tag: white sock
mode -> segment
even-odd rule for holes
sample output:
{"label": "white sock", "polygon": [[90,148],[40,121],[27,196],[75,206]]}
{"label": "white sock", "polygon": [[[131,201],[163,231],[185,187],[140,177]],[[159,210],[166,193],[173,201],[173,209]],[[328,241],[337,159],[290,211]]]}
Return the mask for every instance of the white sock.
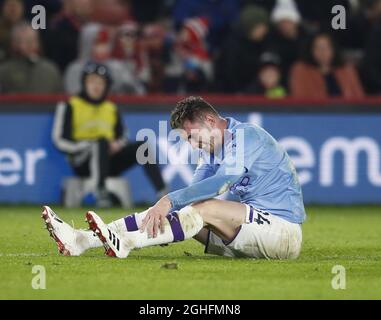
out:
{"label": "white sock", "polygon": [[[98,236],[95,235],[93,231],[91,231],[79,229],[80,230],[75,230],[76,234],[76,243],[79,248],[84,252],[89,249],[95,248],[99,248],[103,246],[103,244],[98,237]],[[111,229],[119,232],[120,230],[117,223],[113,222],[108,225]],[[124,232],[125,230],[125,225],[123,230]]]}
{"label": "white sock", "polygon": [[102,242],[99,239],[96,235],[94,235],[93,231],[80,230],[76,230],[76,243],[79,248],[83,250],[83,252],[89,249],[94,248],[98,248],[103,246]]}
{"label": "white sock", "polygon": [[168,215],[164,223],[164,233],[158,232],[157,238],[149,238],[147,231],[142,232],[140,231],[126,232],[126,238],[134,248],[140,248],[149,246],[158,245],[181,241],[192,238],[194,236],[203,228],[203,220],[198,210],[191,206],[187,206],[179,211]]}

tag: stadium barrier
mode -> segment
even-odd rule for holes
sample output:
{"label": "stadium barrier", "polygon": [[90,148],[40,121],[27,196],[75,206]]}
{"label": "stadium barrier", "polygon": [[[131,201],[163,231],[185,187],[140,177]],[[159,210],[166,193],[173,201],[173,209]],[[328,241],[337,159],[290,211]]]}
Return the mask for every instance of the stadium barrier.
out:
{"label": "stadium barrier", "polygon": [[[377,98],[354,101],[348,101],[340,99],[320,100],[268,100],[256,97],[238,96],[205,96],[225,116],[231,116],[243,121],[259,124],[271,133],[289,153],[298,172],[306,203],[333,204],[381,203],[381,99]],[[59,203],[61,196],[61,185],[63,178],[72,175],[63,155],[52,146],[51,135],[54,110],[57,102],[65,98],[64,96],[1,96],[0,101],[0,203],[17,203],[50,204]],[[159,95],[146,97],[113,97],[123,112],[123,117],[129,133],[129,139],[134,140],[138,131],[143,128],[148,128],[158,136],[160,129],[159,121],[168,121],[170,110],[181,97]],[[194,165],[180,164],[189,157],[187,145],[177,151],[166,144],[166,139],[161,136],[157,144],[157,155],[168,160],[161,167],[164,177],[172,190],[186,186],[191,180]],[[135,167],[126,174],[130,181],[133,197],[136,202],[154,200],[155,194],[141,168]],[[164,130],[170,130],[168,124]]]}

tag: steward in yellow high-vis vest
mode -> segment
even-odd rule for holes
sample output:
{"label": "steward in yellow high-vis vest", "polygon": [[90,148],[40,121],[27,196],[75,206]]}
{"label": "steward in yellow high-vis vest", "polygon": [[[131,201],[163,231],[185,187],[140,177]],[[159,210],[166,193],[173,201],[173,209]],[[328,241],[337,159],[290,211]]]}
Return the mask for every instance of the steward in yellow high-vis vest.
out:
{"label": "steward in yellow high-vis vest", "polygon": [[117,125],[121,126],[117,108],[114,103],[107,101],[102,102],[96,106],[94,104],[83,98],[78,96],[74,96],[69,99],[68,103],[71,107],[72,117],[71,121],[72,129],[72,136],[74,141],[89,140],[96,140],[100,138],[103,138],[109,141],[115,140],[120,133],[117,129]]}
{"label": "steward in yellow high-vis vest", "polygon": [[[127,169],[136,164],[136,151],[143,142],[128,142],[124,132],[123,120],[117,106],[107,98],[112,83],[112,79],[108,69],[105,65],[93,62],[88,62],[85,67],[82,74],[82,90],[78,95],[70,97],[68,101],[59,103],[56,111],[53,130],[53,140],[58,149],[68,155],[68,160],[76,175],[82,177],[92,177],[96,187],[95,193],[98,207],[108,207],[112,204],[110,195],[105,187],[105,179],[110,176],[119,176]],[[152,159],[151,164],[144,165],[144,169],[154,186],[159,196],[165,193],[165,186],[159,169],[156,163],[156,159]]]}

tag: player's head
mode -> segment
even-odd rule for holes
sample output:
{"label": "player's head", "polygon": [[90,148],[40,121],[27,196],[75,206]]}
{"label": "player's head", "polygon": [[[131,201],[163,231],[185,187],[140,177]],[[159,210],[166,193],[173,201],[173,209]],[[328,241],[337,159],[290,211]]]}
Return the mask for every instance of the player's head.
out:
{"label": "player's head", "polygon": [[107,96],[111,86],[112,82],[110,73],[108,69],[105,65],[99,63],[93,62],[88,62],[85,66],[82,73],[82,96],[91,101],[96,102],[100,102],[104,100]]}
{"label": "player's head", "polygon": [[222,119],[214,107],[212,106],[202,98],[191,96],[178,102],[171,114],[171,120],[170,120],[172,129],[180,129],[182,130],[181,134],[184,140],[188,141],[192,146],[194,148],[199,148],[208,152],[212,152],[223,143],[223,130],[220,125]]}

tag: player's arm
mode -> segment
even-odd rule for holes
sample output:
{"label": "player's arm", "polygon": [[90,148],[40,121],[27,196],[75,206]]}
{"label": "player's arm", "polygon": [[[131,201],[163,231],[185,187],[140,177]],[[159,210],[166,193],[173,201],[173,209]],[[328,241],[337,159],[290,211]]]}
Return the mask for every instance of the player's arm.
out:
{"label": "player's arm", "polygon": [[203,180],[191,185],[186,188],[173,192],[162,198],[150,209],[142,223],[141,230],[147,229],[150,235],[156,238],[159,225],[162,231],[164,227],[163,222],[164,218],[170,210],[179,209],[192,203],[212,198],[225,191],[239,179],[246,170],[251,167],[261,153],[262,144],[258,136],[253,128],[243,128],[245,145],[241,145],[237,149],[238,157],[232,154],[227,154],[222,164],[214,176],[209,177]]}
{"label": "player's arm", "polygon": [[244,168],[240,174],[234,175],[224,175],[224,167],[221,167],[215,175],[185,188],[173,192],[167,195],[170,201],[173,209],[179,209],[188,205],[192,203],[208,199],[213,198],[227,191],[230,186],[235,183],[244,172]]}
{"label": "player's arm", "polygon": [[190,185],[192,185],[201,181],[214,175],[216,173],[215,172],[212,166],[206,163],[204,163],[202,158],[200,159],[200,163],[197,167],[195,171]]}
{"label": "player's arm", "polygon": [[75,142],[72,138],[72,113],[71,108],[69,104],[65,102],[60,102],[57,106],[55,114],[52,135],[52,139],[56,147],[63,152],[67,153],[72,154],[83,151],[90,147],[90,142],[86,141]]}
{"label": "player's arm", "polygon": [[168,194],[168,198],[170,201],[173,209],[179,209],[192,203],[216,197],[226,191],[235,183],[236,183],[245,172],[247,167],[249,169],[258,157],[262,146],[253,128],[244,128],[244,142],[247,144],[241,149],[237,149],[237,155],[229,154],[227,155],[219,169],[217,170],[216,174],[203,180],[193,184],[183,189],[178,190]]}

